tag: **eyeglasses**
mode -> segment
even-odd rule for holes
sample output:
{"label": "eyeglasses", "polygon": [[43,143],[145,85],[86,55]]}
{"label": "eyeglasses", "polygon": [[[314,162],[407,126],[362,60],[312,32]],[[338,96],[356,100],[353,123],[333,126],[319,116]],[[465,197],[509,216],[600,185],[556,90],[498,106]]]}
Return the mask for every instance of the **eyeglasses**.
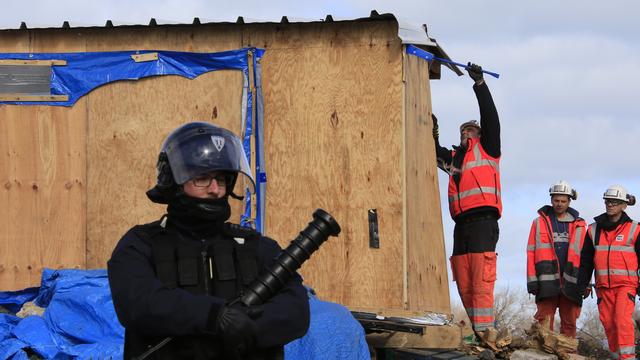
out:
{"label": "eyeglasses", "polygon": [[226,187],[229,182],[230,182],[229,175],[223,174],[218,174],[210,175],[206,174],[194,178],[191,180],[194,186],[197,187],[205,188],[210,186],[213,180],[216,180],[217,186],[222,187]]}
{"label": "eyeglasses", "polygon": [[619,200],[605,199],[605,205],[616,206],[626,203],[623,201]]}

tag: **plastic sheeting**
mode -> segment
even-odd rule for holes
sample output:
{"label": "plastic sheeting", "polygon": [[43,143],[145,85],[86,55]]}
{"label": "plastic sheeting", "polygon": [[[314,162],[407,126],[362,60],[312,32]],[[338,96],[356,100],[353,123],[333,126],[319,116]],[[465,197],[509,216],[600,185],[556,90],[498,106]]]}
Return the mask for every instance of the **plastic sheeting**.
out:
{"label": "plastic sheeting", "polygon": [[316,360],[362,360],[371,358],[365,338],[365,332],[360,324],[352,315],[348,309],[340,304],[322,301],[310,292],[309,294],[310,302],[311,318],[309,330],[305,336],[286,345],[285,350],[285,359]]}
{"label": "plastic sheeting", "polygon": [[[212,53],[198,53],[154,50],[134,51],[100,52],[68,53],[0,53],[0,59],[37,60],[66,60],[68,65],[58,66],[52,66],[51,83],[51,95],[69,95],[69,101],[28,102],[12,101],[2,101],[1,104],[72,106],[79,98],[98,87],[111,82],[123,80],[136,80],[147,77],[165,75],[177,75],[192,79],[208,71],[229,69],[244,70],[248,69],[248,51],[254,51],[255,57],[260,57],[265,53],[263,49],[243,48],[243,49]],[[149,61],[137,62],[131,56],[150,53],[158,53],[158,59]]]}
{"label": "plastic sheeting", "polygon": [[[43,316],[30,316],[22,319],[10,314],[0,314],[0,359],[23,360],[29,358],[29,353],[34,353],[44,359],[122,359],[124,336],[124,330],[118,321],[113,306],[106,270],[56,270],[44,269],[40,288],[32,288],[17,292],[0,292],[0,306],[18,308],[28,301],[34,301],[36,305],[46,308]],[[314,360],[318,359],[353,360],[370,358],[362,327],[353,317],[347,308],[339,304],[321,301],[314,295],[310,293],[311,322],[309,332],[302,338],[285,345],[285,358],[290,359]]]}
{"label": "plastic sheeting", "polygon": [[[124,330],[117,320],[111,297],[106,270],[58,270],[44,269],[42,276],[42,282],[36,297],[30,299],[26,296],[17,297],[12,300],[13,304],[21,306],[20,302],[33,300],[36,305],[47,308],[42,316],[31,316],[21,319],[10,314],[1,314],[0,321],[0,359],[28,359],[27,349],[44,359],[101,359],[105,358],[122,359]],[[0,293],[0,297],[7,303],[13,293]]]}

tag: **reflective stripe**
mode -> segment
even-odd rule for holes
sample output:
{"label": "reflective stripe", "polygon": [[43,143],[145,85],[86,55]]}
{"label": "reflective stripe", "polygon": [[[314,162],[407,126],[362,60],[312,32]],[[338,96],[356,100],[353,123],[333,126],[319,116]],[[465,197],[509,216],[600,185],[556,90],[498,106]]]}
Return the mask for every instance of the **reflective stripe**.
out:
{"label": "reflective stripe", "polygon": [[[459,193],[459,196],[460,200],[469,196],[478,195],[484,193],[493,194],[491,195],[501,196],[500,191],[499,191],[494,187],[482,187],[478,188],[473,188],[473,189],[462,192]],[[456,200],[456,196],[449,196],[449,201],[452,202]]]}
{"label": "reflective stripe", "polygon": [[635,221],[633,221],[628,235],[628,239],[626,244],[627,246],[631,246],[632,241],[634,240],[633,237],[634,234],[637,226],[639,224]]}
{"label": "reflective stripe", "polygon": [[621,275],[633,277],[637,277],[639,275],[634,271],[632,271],[624,269],[601,269],[595,271],[596,276],[617,275]]}
{"label": "reflective stripe", "polygon": [[575,284],[577,284],[577,278],[570,275],[565,272],[563,276],[564,279],[568,282]]}
{"label": "reflective stripe", "polygon": [[493,308],[467,308],[466,310],[469,317],[473,317],[488,316],[493,317]]}
{"label": "reflective stripe", "polygon": [[483,331],[493,326],[495,324],[491,323],[475,323],[474,322],[473,327],[476,331]]}
{"label": "reflective stripe", "polygon": [[542,249],[549,249],[553,248],[552,244],[548,243],[542,243],[538,245],[537,248]]}
{"label": "reflective stripe", "polygon": [[597,224],[595,223],[594,222],[591,226],[590,231],[590,236],[593,244],[595,245],[596,243],[595,235],[596,231]]}
{"label": "reflective stripe", "polygon": [[560,235],[565,235],[566,233],[561,234],[553,232],[553,241],[559,243],[567,243],[569,242],[568,233],[567,236],[562,236]]}
{"label": "reflective stripe", "polygon": [[604,251],[608,251],[608,250],[620,252],[635,252],[635,251],[634,247],[622,245],[607,246],[605,245],[597,245],[599,246],[595,246],[595,250]]}
{"label": "reflective stripe", "polygon": [[574,241],[573,246],[573,250],[575,254],[580,255],[581,251],[581,246],[582,233],[583,228],[581,227],[576,227],[576,228],[573,241]]}
{"label": "reflective stripe", "polygon": [[528,251],[535,251],[536,248],[535,245],[528,245],[527,248]]}
{"label": "reflective stripe", "polygon": [[624,355],[635,354],[635,346],[626,346],[624,347],[620,347],[619,351],[620,355]]}
{"label": "reflective stripe", "polygon": [[538,280],[537,276],[528,276],[527,279],[528,282],[537,282]]}
{"label": "reflective stripe", "polygon": [[538,280],[541,281],[549,281],[558,280],[560,277],[558,273],[554,273],[556,274],[552,274],[538,275]]}

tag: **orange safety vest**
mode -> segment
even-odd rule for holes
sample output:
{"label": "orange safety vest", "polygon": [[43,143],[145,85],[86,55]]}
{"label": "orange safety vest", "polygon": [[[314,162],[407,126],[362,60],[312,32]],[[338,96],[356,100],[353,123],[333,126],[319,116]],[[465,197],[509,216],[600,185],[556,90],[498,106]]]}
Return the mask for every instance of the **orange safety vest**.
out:
{"label": "orange safety vest", "polygon": [[561,291],[568,297],[579,302],[581,298],[577,290],[577,282],[580,263],[580,256],[586,233],[586,223],[582,218],[578,218],[569,224],[569,242],[567,258],[563,274],[559,273],[560,268],[554,247],[553,232],[549,216],[539,211],[540,216],[533,221],[528,241],[527,252],[527,288],[529,292],[537,291],[536,299],[540,299],[559,295]]}
{"label": "orange safety vest", "polygon": [[607,230],[601,229],[597,232],[597,223],[594,223],[589,226],[589,235],[593,241],[595,252],[594,259],[596,287],[602,287],[609,288],[621,286],[629,286],[635,288],[638,286],[638,261],[635,249],[635,244],[640,232],[640,227],[636,221],[628,221],[611,230]]}
{"label": "orange safety vest", "polygon": [[[454,218],[464,212],[474,208],[489,206],[497,209],[500,216],[502,211],[501,192],[499,169],[499,158],[492,157],[486,153],[481,144],[479,138],[473,138],[468,140],[468,147],[462,163],[459,186],[457,185],[453,177],[453,171],[450,172],[448,191],[449,207],[451,215]],[[455,151],[452,151],[452,157],[455,157]]]}

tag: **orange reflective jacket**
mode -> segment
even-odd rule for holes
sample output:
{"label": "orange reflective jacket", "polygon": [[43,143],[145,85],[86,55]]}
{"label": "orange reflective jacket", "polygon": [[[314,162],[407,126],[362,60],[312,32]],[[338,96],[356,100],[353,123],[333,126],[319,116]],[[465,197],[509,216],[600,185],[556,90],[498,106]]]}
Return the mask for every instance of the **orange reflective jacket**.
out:
{"label": "orange reflective jacket", "polygon": [[[564,273],[560,274],[560,268],[554,247],[554,234],[549,216],[540,210],[539,217],[533,221],[528,241],[527,252],[527,290],[531,293],[536,293],[536,300],[559,295],[561,292],[574,301],[581,303],[581,299],[577,289],[577,281],[580,262],[580,256],[586,233],[586,223],[583,219],[578,217],[569,224],[569,241],[567,261],[564,267]],[[560,238],[555,241],[562,241]]]}
{"label": "orange reflective jacket", "polygon": [[[496,207],[500,216],[502,211],[500,178],[499,173],[499,158],[492,157],[485,152],[478,138],[473,138],[468,140],[468,147],[462,163],[459,186],[455,181],[453,177],[453,171],[450,172],[448,191],[449,207],[451,215],[454,218],[464,212],[474,208],[489,206],[489,207]],[[455,157],[455,150],[452,155]]]}
{"label": "orange reflective jacket", "polygon": [[640,227],[636,221],[627,221],[613,229],[609,230],[601,229],[597,229],[597,223],[592,223],[589,227],[589,233],[590,237],[593,241],[595,251],[594,260],[596,287],[605,287],[609,288],[621,286],[629,286],[635,288],[638,286],[638,259],[635,250],[635,244],[640,232]]}

